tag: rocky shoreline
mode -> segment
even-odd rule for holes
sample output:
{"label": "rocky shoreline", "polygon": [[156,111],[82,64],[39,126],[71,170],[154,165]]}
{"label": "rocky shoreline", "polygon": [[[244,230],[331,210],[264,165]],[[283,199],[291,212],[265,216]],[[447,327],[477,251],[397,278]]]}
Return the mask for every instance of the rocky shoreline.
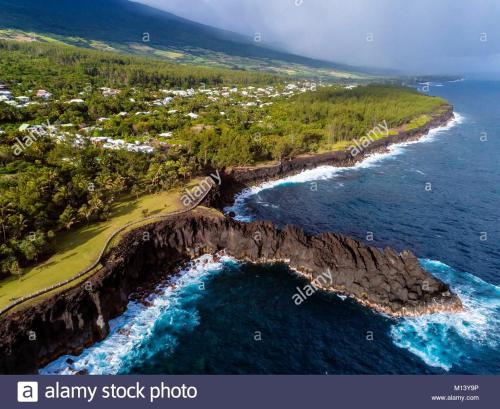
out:
{"label": "rocky shoreline", "polygon": [[326,165],[338,167],[349,167],[361,162],[369,156],[378,153],[386,152],[391,145],[417,140],[426,135],[431,130],[445,125],[454,118],[453,106],[446,104],[442,113],[435,115],[426,125],[407,131],[401,131],[397,134],[388,136],[372,142],[354,157],[347,151],[337,151],[318,154],[301,155],[292,159],[268,165],[258,166],[237,167],[225,170],[222,174],[222,182],[217,190],[214,190],[206,204],[221,210],[234,202],[234,196],[243,190],[257,184],[295,175],[307,170]]}
{"label": "rocky shoreline", "polygon": [[[391,249],[379,250],[341,235],[330,233],[312,236],[295,227],[277,229],[270,222],[240,223],[222,215],[213,209],[199,208],[187,213],[143,226],[128,233],[119,245],[110,252],[99,271],[86,282],[2,317],[0,328],[0,373],[30,373],[65,354],[77,355],[85,348],[105,338],[109,333],[109,321],[124,313],[132,295],[176,271],[179,265],[204,254],[222,251],[239,260],[255,263],[286,263],[292,269],[316,282],[319,288],[350,296],[363,305],[394,317],[419,315],[445,311],[458,311],[462,309],[460,299],[452,293],[447,285],[423,270],[413,254],[405,251],[399,254]],[[375,141],[358,157],[352,158],[345,151],[296,158],[285,163],[255,168],[239,168],[224,173],[222,184],[207,196],[206,204],[220,208],[229,203],[238,191],[255,183],[290,175],[321,165],[348,166],[354,164],[368,155],[386,149],[391,144],[419,138],[435,127],[445,125],[453,116],[452,106],[424,127]],[[330,282],[318,280],[325,272],[329,272]]]}
{"label": "rocky shoreline", "polygon": [[[447,311],[459,311],[462,307],[460,299],[450,291],[449,286],[432,276],[421,268],[416,257],[409,252],[396,253],[393,249],[379,250],[338,234],[330,233],[313,236],[291,226],[280,231],[269,222],[240,223],[224,216],[213,209],[199,208],[188,213],[144,226],[128,233],[120,244],[110,253],[102,269],[86,282],[25,309],[4,317],[0,330],[0,373],[29,373],[65,354],[79,354],[83,349],[105,338],[109,333],[109,321],[123,313],[127,307],[131,294],[136,293],[138,288],[165,277],[165,272],[175,273],[178,265],[205,254],[213,254],[222,250],[227,254],[239,260],[255,263],[285,263],[317,284],[319,288],[345,294],[378,311],[395,317]],[[332,280],[319,280],[327,271]]]}

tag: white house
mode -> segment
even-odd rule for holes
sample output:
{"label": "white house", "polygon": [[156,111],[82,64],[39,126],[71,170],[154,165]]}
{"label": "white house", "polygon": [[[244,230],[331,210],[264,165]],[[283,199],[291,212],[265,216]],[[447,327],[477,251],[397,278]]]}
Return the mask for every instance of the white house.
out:
{"label": "white house", "polygon": [[18,103],[24,104],[28,103],[30,100],[30,98],[26,96],[19,96],[15,98],[20,102]]}
{"label": "white house", "polygon": [[108,87],[101,87],[102,95],[106,97],[118,95],[121,91],[117,89],[113,89]]}
{"label": "white house", "polygon": [[51,93],[45,90],[41,89],[36,92],[36,97],[46,100],[48,100],[52,95]]}

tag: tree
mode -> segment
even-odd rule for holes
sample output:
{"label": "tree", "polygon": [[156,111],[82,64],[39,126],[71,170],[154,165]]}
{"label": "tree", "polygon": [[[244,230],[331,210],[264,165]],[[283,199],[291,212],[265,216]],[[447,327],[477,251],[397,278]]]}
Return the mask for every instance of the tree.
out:
{"label": "tree", "polygon": [[63,212],[59,217],[59,224],[67,230],[69,230],[76,220],[76,213],[74,209],[70,206],[68,205]]}
{"label": "tree", "polygon": [[84,204],[79,208],[78,213],[78,215],[83,218],[87,221],[87,225],[89,223],[93,213],[92,209],[86,204]]}

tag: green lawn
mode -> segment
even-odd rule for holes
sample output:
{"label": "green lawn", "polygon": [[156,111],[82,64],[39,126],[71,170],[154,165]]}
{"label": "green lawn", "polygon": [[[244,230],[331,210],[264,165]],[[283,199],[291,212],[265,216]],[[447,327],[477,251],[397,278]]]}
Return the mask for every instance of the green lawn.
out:
{"label": "green lawn", "polygon": [[113,207],[112,215],[108,221],[90,224],[67,232],[63,232],[57,235],[55,241],[56,253],[46,261],[34,267],[25,270],[23,275],[20,279],[13,277],[0,281],[0,309],[11,303],[15,299],[32,293],[72,277],[94,262],[102,249],[104,244],[113,231],[129,222],[138,221],[144,218],[143,210],[147,210],[149,216],[161,213],[166,213],[178,210],[182,208],[180,200],[182,189],[178,189],[161,193],[143,196],[136,201],[135,197],[130,197],[119,202]]}

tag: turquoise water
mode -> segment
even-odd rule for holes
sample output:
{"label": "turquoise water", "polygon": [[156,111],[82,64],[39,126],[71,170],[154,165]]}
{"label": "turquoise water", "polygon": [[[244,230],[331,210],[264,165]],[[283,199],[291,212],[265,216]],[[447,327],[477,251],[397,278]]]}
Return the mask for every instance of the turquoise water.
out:
{"label": "turquoise water", "polygon": [[[160,292],[151,298],[152,307],[131,303],[126,314],[113,322],[113,331],[106,340],[88,349],[80,357],[63,357],[42,370],[42,373],[71,373],[83,369],[95,373],[340,373],[348,374],[500,373],[500,248],[500,84],[464,81],[431,87],[431,92],[448,98],[459,114],[453,123],[430,134],[421,141],[392,147],[388,153],[374,156],[354,168],[323,167],[280,181],[262,185],[243,193],[232,208],[242,220],[271,220],[279,225],[291,223],[315,233],[332,230],[345,233],[364,241],[372,235],[371,245],[411,249],[420,259],[423,267],[450,284],[461,297],[466,308],[461,314],[436,314],[424,317],[394,320],[361,307],[351,300],[321,292],[316,293],[297,307],[291,297],[306,282],[283,266],[253,266],[225,258],[217,263],[208,256],[186,267],[180,275],[161,285]],[[432,191],[424,190],[430,182]]]}

